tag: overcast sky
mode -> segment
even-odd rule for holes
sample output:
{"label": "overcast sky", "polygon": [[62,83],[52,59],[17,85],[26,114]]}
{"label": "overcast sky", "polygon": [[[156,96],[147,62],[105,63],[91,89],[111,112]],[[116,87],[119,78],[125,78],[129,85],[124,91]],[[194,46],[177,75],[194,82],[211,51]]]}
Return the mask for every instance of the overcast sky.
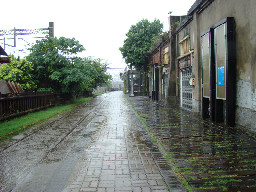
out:
{"label": "overcast sky", "polygon": [[0,29],[24,28],[26,29],[41,28],[48,27],[49,22],[54,22],[55,32],[55,37],[60,37],[62,36],[71,38],[73,37],[77,40],[84,46],[86,50],[83,54],[83,56],[91,56],[104,59],[108,62],[110,67],[126,67],[119,49],[122,45],[130,26],[136,23],[144,18],[153,21],[155,18],[160,20],[164,25],[164,29],[166,32],[169,28],[168,23],[168,12],[172,11],[172,15],[185,15],[195,1],[196,0],[110,0],[74,0],[70,1],[64,0],[9,0],[1,3],[1,12]]}

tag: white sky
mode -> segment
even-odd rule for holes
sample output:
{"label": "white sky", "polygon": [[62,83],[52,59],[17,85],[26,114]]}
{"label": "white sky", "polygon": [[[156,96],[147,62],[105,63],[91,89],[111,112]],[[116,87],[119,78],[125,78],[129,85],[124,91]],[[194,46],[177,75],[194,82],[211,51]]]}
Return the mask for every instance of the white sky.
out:
{"label": "white sky", "polygon": [[1,12],[0,29],[26,28],[24,29],[44,28],[48,27],[49,22],[54,22],[55,37],[60,37],[62,36],[71,38],[73,37],[77,40],[84,46],[86,50],[83,54],[83,56],[91,56],[104,59],[108,62],[110,67],[126,67],[119,49],[122,45],[130,26],[135,24],[144,18],[153,21],[155,18],[160,20],[164,25],[164,29],[166,32],[169,28],[168,23],[168,12],[172,11],[172,15],[185,15],[195,1],[196,0],[110,0],[74,0],[70,1],[64,0],[7,0],[1,3]]}

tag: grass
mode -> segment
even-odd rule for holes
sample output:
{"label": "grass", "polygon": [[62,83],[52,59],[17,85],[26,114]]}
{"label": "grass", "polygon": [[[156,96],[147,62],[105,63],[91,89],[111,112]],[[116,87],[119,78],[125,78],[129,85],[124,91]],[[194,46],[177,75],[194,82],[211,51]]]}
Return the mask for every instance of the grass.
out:
{"label": "grass", "polygon": [[65,105],[61,105],[49,108],[48,109],[36,112],[30,113],[24,116],[18,117],[14,119],[6,121],[0,122],[0,141],[4,140],[18,134],[19,133],[33,126],[48,120],[53,117],[68,111],[72,110],[77,104],[90,101],[93,97],[89,97],[87,98],[81,98],[77,99],[71,104]]}
{"label": "grass", "polygon": [[[73,104],[78,104],[83,102],[87,102],[91,100],[92,98],[93,97],[89,97],[85,98],[81,98],[74,100]],[[71,103],[71,105],[72,105],[72,104]]]}

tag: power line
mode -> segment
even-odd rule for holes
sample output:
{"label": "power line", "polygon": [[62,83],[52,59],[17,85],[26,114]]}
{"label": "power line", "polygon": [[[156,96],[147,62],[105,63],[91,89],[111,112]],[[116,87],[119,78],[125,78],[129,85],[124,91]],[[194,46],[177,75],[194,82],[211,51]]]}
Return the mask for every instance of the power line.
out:
{"label": "power line", "polygon": [[5,49],[3,50],[7,50],[12,53],[9,54],[17,53],[16,52],[16,51],[20,52],[25,53],[29,50],[26,50],[36,43],[37,40],[41,39],[46,38],[46,34],[52,37],[54,37],[54,24],[53,22],[49,22],[49,27],[47,28],[27,29],[18,29],[14,28],[9,30],[0,30],[0,45]]}

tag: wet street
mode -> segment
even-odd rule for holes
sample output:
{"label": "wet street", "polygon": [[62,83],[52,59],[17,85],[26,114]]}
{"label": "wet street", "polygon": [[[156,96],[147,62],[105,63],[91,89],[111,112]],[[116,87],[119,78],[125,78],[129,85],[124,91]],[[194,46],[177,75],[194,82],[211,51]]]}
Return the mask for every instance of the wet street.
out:
{"label": "wet street", "polygon": [[155,102],[144,96],[129,97],[121,92],[110,92],[97,97],[89,102],[82,104],[72,111],[54,118],[30,129],[18,135],[7,141],[0,143],[0,191],[30,192],[49,192],[62,191],[66,192],[93,191],[159,191],[172,191],[176,192],[187,191],[201,192],[206,191],[229,191],[233,192],[244,191],[256,191],[256,135],[245,131],[240,127],[232,128],[219,124],[214,124],[207,120],[202,120],[200,116],[181,110],[176,104],[163,101]]}
{"label": "wet street", "polygon": [[32,192],[43,191],[48,192],[63,191],[67,192],[80,191],[167,191],[185,191],[185,189],[158,150],[145,130],[144,125],[139,121],[131,107],[128,103],[126,98],[122,92],[110,92],[97,97],[91,101],[78,107],[71,112],[54,118],[46,123],[36,126],[25,132],[16,136],[9,140],[1,143],[0,150],[0,191],[17,191]]}
{"label": "wet street", "polygon": [[128,98],[137,114],[144,123],[144,126],[154,139],[162,153],[169,161],[174,170],[188,190],[199,192],[209,191],[216,192],[224,191],[237,192],[256,192],[256,134],[248,131],[244,128],[238,126],[234,128],[228,127],[222,124],[214,124],[209,120],[204,120],[199,116],[190,112],[182,110],[173,102],[159,101],[152,101],[145,97],[138,97]]}

